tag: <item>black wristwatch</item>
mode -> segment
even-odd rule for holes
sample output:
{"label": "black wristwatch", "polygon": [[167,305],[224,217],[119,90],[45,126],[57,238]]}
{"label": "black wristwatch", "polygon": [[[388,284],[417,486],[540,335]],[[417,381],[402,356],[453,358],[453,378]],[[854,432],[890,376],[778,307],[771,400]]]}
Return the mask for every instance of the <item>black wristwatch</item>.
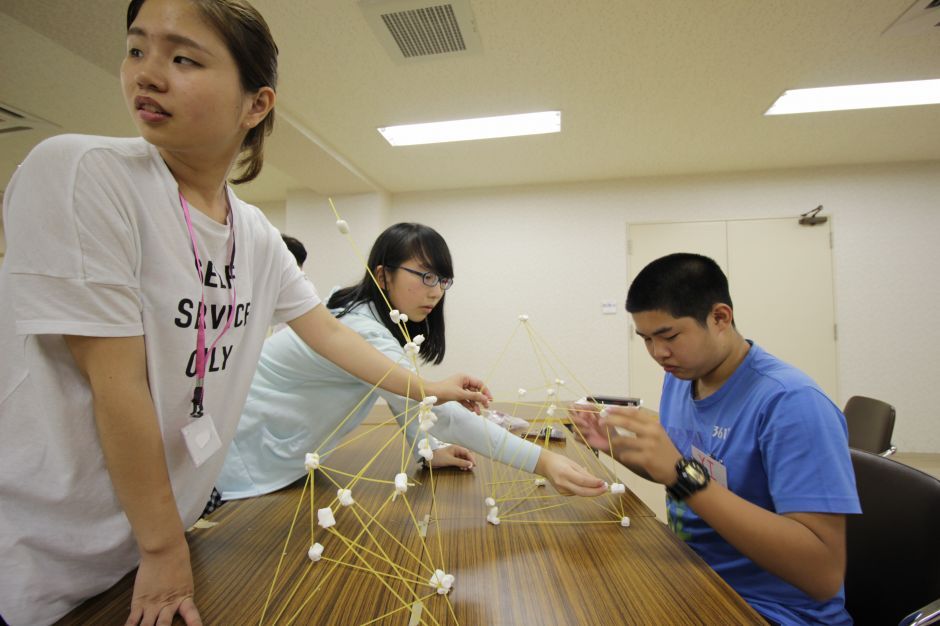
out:
{"label": "black wristwatch", "polygon": [[688,458],[682,458],[676,464],[677,481],[672,485],[667,487],[667,493],[675,500],[680,501],[684,500],[696,492],[706,487],[710,480],[710,476],[707,470],[701,463],[694,459]]}

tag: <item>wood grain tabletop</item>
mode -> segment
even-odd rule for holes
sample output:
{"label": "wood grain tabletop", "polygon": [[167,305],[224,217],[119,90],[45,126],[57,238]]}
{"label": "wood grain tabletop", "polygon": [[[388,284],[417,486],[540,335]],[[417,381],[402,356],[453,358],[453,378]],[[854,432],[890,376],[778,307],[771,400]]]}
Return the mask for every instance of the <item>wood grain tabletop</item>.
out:
{"label": "wood grain tabletop", "polygon": [[[324,459],[311,484],[304,479],[274,494],[227,503],[207,518],[214,525],[188,531],[198,607],[205,624],[370,624],[407,625],[730,624],[764,624],[763,620],[629,490],[625,494],[586,498],[558,496],[550,485],[536,485],[535,476],[481,459],[472,471],[420,469],[396,443],[388,446],[350,487],[356,504],[345,508],[336,502],[337,488],[346,487],[396,430],[389,427],[358,429],[359,438]],[[134,571],[109,590],[75,608],[60,624],[123,624],[129,610]],[[585,447],[571,441],[551,446],[609,480],[613,480]],[[455,577],[450,593],[442,595],[429,583],[437,568]],[[405,496],[392,497],[394,477],[403,467],[412,482]],[[337,524],[326,530],[317,525],[317,509],[331,506]],[[500,525],[486,522],[488,496],[498,501]],[[306,554],[313,542],[323,545],[323,559],[313,562]],[[629,517],[630,526],[621,526],[622,517]]]}

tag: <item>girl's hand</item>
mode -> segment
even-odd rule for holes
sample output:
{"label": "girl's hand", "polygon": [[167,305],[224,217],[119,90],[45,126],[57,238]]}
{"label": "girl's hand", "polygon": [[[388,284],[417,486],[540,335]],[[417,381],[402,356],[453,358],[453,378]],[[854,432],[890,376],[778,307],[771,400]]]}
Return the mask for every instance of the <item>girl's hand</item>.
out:
{"label": "girl's hand", "polygon": [[456,445],[451,444],[434,450],[432,460],[430,464],[432,468],[456,467],[462,470],[471,470],[475,465],[475,458],[473,454],[469,449]]}
{"label": "girl's hand", "polygon": [[426,383],[425,388],[426,395],[433,395],[437,397],[438,404],[448,401],[458,401],[469,410],[479,414],[482,407],[487,407],[492,399],[492,395],[481,380],[466,374],[456,374],[441,381]]}
{"label": "girl's hand", "polygon": [[570,459],[547,449],[542,449],[534,471],[548,479],[559,493],[563,495],[596,496],[606,493],[606,487],[604,481],[592,475],[584,468]]}
{"label": "girl's hand", "polygon": [[142,553],[134,585],[130,614],[124,626],[151,626],[155,624],[170,624],[177,612],[187,626],[202,626],[202,621],[193,599],[194,587],[188,546],[183,538],[178,544],[158,553]]}

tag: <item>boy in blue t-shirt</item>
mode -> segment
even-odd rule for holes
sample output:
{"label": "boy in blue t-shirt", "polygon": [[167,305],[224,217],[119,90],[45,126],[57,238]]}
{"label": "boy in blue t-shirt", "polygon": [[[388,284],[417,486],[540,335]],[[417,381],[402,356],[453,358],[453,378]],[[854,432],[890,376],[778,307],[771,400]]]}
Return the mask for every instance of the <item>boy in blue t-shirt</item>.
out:
{"label": "boy in blue t-shirt", "polygon": [[[727,279],[713,259],[679,252],[653,261],[638,274],[629,290],[626,307],[651,356],[666,372],[659,415],[646,409],[609,406],[600,420],[595,412],[572,410],[572,417],[591,445],[608,452],[637,474],[667,486],[667,510],[670,527],[764,617],[780,624],[852,624],[844,605],[843,581],[846,561],[845,514],[860,513],[843,414],[807,375],[774,357],[737,333]],[[611,436],[608,444],[607,425],[631,430],[637,436]]]}

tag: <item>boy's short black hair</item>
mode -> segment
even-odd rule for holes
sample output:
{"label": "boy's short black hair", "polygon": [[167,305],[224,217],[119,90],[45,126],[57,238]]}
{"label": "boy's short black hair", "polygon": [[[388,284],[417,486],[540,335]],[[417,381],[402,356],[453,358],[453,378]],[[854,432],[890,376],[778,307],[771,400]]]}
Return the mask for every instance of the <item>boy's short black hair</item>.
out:
{"label": "boy's short black hair", "polygon": [[650,263],[636,276],[629,289],[626,301],[626,309],[630,314],[657,310],[664,311],[676,318],[691,317],[704,327],[714,304],[725,303],[733,309],[727,278],[717,263],[709,257],[690,253],[675,253],[660,258]]}
{"label": "boy's short black hair", "polygon": [[306,260],[307,256],[307,252],[304,245],[300,241],[295,238],[281,234],[282,239],[295,258],[299,267],[302,267]]}

